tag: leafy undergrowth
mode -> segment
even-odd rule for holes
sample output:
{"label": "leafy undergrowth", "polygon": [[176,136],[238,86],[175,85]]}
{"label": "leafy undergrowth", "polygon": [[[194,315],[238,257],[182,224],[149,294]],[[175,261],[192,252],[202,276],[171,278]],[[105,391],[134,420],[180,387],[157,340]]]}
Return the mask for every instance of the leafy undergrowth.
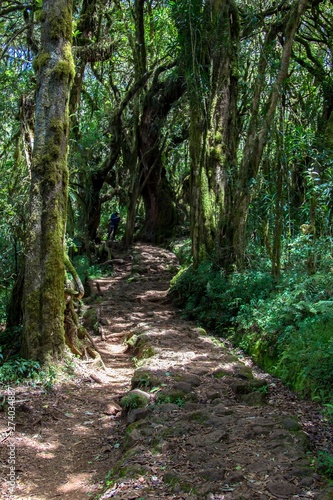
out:
{"label": "leafy undergrowth", "polygon": [[42,367],[38,361],[22,358],[19,354],[19,328],[12,330],[3,330],[0,335],[0,388],[11,386],[14,387],[19,385],[23,385],[33,387],[41,387],[48,392],[53,389],[54,385],[73,376],[75,369],[75,358],[69,351],[62,362],[55,363]]}

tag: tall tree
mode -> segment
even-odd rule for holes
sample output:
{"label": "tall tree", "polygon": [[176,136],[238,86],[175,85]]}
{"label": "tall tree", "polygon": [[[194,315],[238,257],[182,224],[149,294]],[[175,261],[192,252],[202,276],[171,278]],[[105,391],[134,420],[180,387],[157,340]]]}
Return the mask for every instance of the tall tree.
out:
{"label": "tall tree", "polygon": [[193,261],[195,266],[209,254],[213,252],[217,237],[219,219],[224,216],[227,192],[227,171],[234,169],[236,158],[236,143],[235,139],[236,129],[237,63],[239,32],[239,19],[237,7],[233,0],[217,0],[209,1],[195,0],[191,2],[180,2],[175,5],[175,13],[181,43],[183,50],[182,58],[187,82],[188,97],[190,105],[190,132],[189,136],[191,163],[191,230]]}
{"label": "tall tree", "polygon": [[[283,18],[282,23],[279,21],[271,26],[267,33],[259,64],[259,70],[256,78],[255,91],[252,103],[251,115],[238,176],[235,180],[237,187],[233,195],[232,208],[229,219],[224,222],[225,231],[232,228],[231,237],[226,239],[226,245],[231,251],[234,260],[238,266],[242,267],[245,247],[245,231],[249,208],[253,191],[252,187],[257,176],[265,147],[271,130],[277,106],[279,102],[282,88],[288,76],[288,71],[291,58],[293,42],[302,17],[309,4],[308,0],[296,0]],[[282,46],[279,67],[276,74],[275,80],[266,99],[263,84],[268,60],[267,56],[273,41],[281,34]]]}
{"label": "tall tree", "polygon": [[162,158],[163,141],[161,135],[162,128],[172,107],[180,98],[184,91],[184,79],[172,73],[166,78],[163,73],[169,68],[161,67],[156,71],[155,76],[149,90],[145,96],[139,130],[139,150],[142,179],[140,187],[145,207],[146,216],[143,231],[144,238],[155,243],[159,242],[176,221],[174,200],[166,178]]}
{"label": "tall tree", "polygon": [[64,328],[64,311],[65,307],[64,294],[65,273],[64,258],[64,240],[66,220],[68,180],[67,155],[69,120],[68,105],[70,88],[74,77],[74,67],[72,57],[72,0],[44,0],[41,15],[41,45],[39,53],[34,62],[34,67],[37,73],[37,88],[35,122],[35,136],[31,169],[30,212],[30,221],[26,249],[24,291],[22,356],[44,362],[62,356],[65,343]]}
{"label": "tall tree", "polygon": [[[281,91],[287,78],[295,35],[303,15],[309,5],[308,0],[297,0],[282,9],[280,5],[261,13],[260,21],[275,14],[275,19],[263,28],[265,35],[253,88],[251,104],[248,108],[246,120],[242,129],[237,107],[239,101],[238,82],[240,73],[237,58],[240,40],[240,28],[239,15],[242,9],[232,0],[215,0],[211,1],[195,0],[190,3],[182,2],[177,3],[177,19],[185,57],[191,117],[190,141],[191,161],[191,229],[193,256],[195,265],[214,251],[218,263],[227,269],[232,269],[233,265],[242,266],[246,244],[245,233],[248,214],[256,178],[258,174],[265,146],[269,137]],[[275,76],[271,76],[269,88],[266,79],[268,72],[271,52],[275,44],[279,44],[279,61],[275,63]],[[243,22],[243,34],[248,28],[247,24]],[[238,144],[244,144],[241,152],[237,150]],[[242,11],[242,22],[246,16]]]}

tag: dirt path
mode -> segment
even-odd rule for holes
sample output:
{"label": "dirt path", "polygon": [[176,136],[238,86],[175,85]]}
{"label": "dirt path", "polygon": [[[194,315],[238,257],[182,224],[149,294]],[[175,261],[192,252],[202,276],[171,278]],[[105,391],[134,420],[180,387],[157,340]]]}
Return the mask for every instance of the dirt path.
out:
{"label": "dirt path", "polygon": [[[116,263],[113,276],[97,280],[100,296],[89,305],[96,313],[101,336],[94,337],[106,368],[97,370],[89,363],[81,364],[80,372],[48,391],[23,387],[15,387],[15,436],[3,440],[1,449],[2,479],[1,499],[43,500],[58,498],[69,500],[97,499],[138,500],[166,498],[195,500],[299,498],[333,499],[333,493],[311,467],[309,449],[319,441],[331,440],[330,429],[325,427],[315,406],[300,402],[278,382],[254,367],[246,358],[240,359],[194,324],[183,320],[165,296],[177,263],[174,256],[165,250],[138,244],[126,260]],[[17,483],[14,495],[7,489],[9,444],[15,445],[15,471]],[[0,415],[1,432],[7,431],[7,415],[3,411]],[[128,411],[121,410],[120,399],[127,394]],[[123,340],[131,338],[131,349]],[[148,404],[138,407],[146,399]]]}

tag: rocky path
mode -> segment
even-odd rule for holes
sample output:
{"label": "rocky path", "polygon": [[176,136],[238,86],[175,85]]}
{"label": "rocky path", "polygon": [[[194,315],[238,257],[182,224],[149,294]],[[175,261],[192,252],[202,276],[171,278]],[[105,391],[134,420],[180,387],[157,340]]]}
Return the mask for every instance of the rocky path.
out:
{"label": "rocky path", "polygon": [[[333,491],[313,469],[311,451],[313,444],[315,408],[299,401],[278,382],[251,365],[249,360],[237,356],[224,345],[190,322],[183,320],[167,298],[168,285],[177,265],[174,256],[165,250],[140,244],[134,247],[127,259],[115,261],[112,276],[97,280],[98,297],[87,299],[86,323],[95,327],[95,341],[105,365],[104,369],[81,364],[80,371],[48,392],[37,387],[33,390],[22,387],[16,389],[17,407],[16,449],[17,488],[13,498],[31,500],[58,498],[69,500],[89,499],[144,500],[152,499],[203,500],[302,498],[328,500],[333,498]],[[6,472],[6,449],[3,445],[1,459]],[[11,498],[8,494],[4,480],[2,498]],[[5,425],[3,415],[0,423]]]}

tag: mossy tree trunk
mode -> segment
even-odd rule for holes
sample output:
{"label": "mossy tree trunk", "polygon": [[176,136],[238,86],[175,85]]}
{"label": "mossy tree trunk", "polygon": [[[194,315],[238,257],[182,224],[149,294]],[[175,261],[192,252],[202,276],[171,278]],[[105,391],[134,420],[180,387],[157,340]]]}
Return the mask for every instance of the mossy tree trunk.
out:
{"label": "mossy tree trunk", "polygon": [[[191,171],[191,230],[193,261],[195,266],[214,253],[216,262],[227,270],[243,266],[246,243],[246,225],[253,189],[266,143],[274,118],[282,87],[287,77],[293,42],[301,17],[310,3],[306,0],[296,0],[280,23],[273,25],[267,33],[266,39],[258,66],[258,74],[252,101],[252,107],[242,160],[238,166],[236,153],[238,140],[237,89],[239,24],[237,4],[232,0],[193,0],[190,4],[180,0],[177,16],[180,37],[183,48],[190,104],[191,122],[190,137]],[[267,97],[265,78],[272,43],[281,33],[283,41],[280,64],[275,81]]]}
{"label": "mossy tree trunk", "polygon": [[68,110],[69,94],[74,75],[71,41],[72,35],[72,0],[43,0],[41,27],[41,50],[34,63],[37,75],[37,85],[35,127],[35,140],[33,152],[30,199],[30,227],[27,235],[23,308],[23,331],[22,356],[38,360],[43,363],[62,357],[65,345],[64,322],[65,301],[64,294],[65,275],[64,254],[64,239],[66,219],[68,183],[67,154],[69,121]]}
{"label": "mossy tree trunk", "polygon": [[276,186],[275,209],[274,220],[273,237],[271,259],[272,265],[271,270],[272,276],[275,280],[279,280],[281,269],[282,238],[283,230],[283,214],[284,194],[283,187],[285,175],[285,167],[283,151],[284,151],[284,144],[283,144],[285,135],[284,124],[284,116],[285,106],[281,104],[280,111],[280,116],[278,129],[276,133],[277,152],[276,165]]}
{"label": "mossy tree trunk", "polygon": [[[144,239],[156,243],[164,237],[172,221],[175,208],[173,201],[166,188],[167,179],[163,174],[162,149],[161,131],[171,107],[180,97],[184,91],[181,80],[175,75],[165,76],[173,65],[171,62],[171,67],[167,65],[160,66],[156,70],[151,84],[142,96],[142,103],[141,117],[138,127],[139,185],[137,192],[138,196],[142,195],[145,208],[145,220],[141,235]],[[145,0],[135,0],[133,4],[132,13],[135,26],[135,36],[132,41],[132,47],[136,78],[142,78],[147,72],[147,53],[144,12]],[[134,197],[135,189],[131,191]],[[152,15],[150,11],[148,18]]]}
{"label": "mossy tree trunk", "polygon": [[176,221],[175,215],[176,211],[174,201],[165,174],[162,158],[163,143],[162,138],[162,129],[172,105],[181,97],[184,91],[183,79],[174,74],[162,81],[165,68],[160,67],[156,72],[151,87],[145,97],[139,129],[139,150],[141,178],[140,191],[144,200],[145,210],[145,222],[142,234],[145,239],[154,243],[158,243],[165,236]]}
{"label": "mossy tree trunk", "polygon": [[204,201],[206,230],[204,236],[209,243],[208,251],[213,251],[216,262],[226,268],[233,257],[231,250],[228,244],[228,234],[233,232],[232,223],[225,227],[225,222],[233,213],[233,184],[230,180],[237,169],[238,119],[237,112],[238,86],[238,59],[240,28],[238,9],[233,0],[215,0],[211,5],[211,11],[209,15],[212,21],[212,26],[209,38],[211,48],[211,89],[209,113],[209,128],[207,136],[207,148],[205,161],[209,190]]}
{"label": "mossy tree trunk", "polygon": [[[276,109],[280,100],[283,86],[288,76],[288,71],[291,57],[294,38],[302,16],[309,5],[308,0],[296,0],[281,22],[275,25],[268,31],[258,66],[258,71],[254,95],[252,101],[251,117],[244,147],[242,160],[240,164],[237,177],[233,180],[237,187],[234,191],[233,198],[233,209],[230,213],[231,217],[226,223],[226,227],[234,228],[230,235],[230,241],[226,240],[227,248],[230,248],[234,256],[235,263],[239,269],[244,265],[244,251],[246,244],[246,225],[250,204],[252,200],[254,187],[259,170],[264,150],[276,113]],[[275,79],[267,99],[263,100],[265,93],[264,84],[267,65],[272,41],[276,39],[279,34],[283,42],[280,59],[280,65],[277,71]]]}
{"label": "mossy tree trunk", "polygon": [[234,137],[236,132],[237,66],[239,27],[238,12],[233,0],[216,0],[204,2],[197,0],[178,11],[179,31],[182,41],[190,105],[190,121],[191,193],[191,232],[193,261],[195,266],[212,253],[218,251],[224,236],[220,230],[221,220],[225,218],[228,185],[227,180],[230,171],[236,166],[236,141]]}

